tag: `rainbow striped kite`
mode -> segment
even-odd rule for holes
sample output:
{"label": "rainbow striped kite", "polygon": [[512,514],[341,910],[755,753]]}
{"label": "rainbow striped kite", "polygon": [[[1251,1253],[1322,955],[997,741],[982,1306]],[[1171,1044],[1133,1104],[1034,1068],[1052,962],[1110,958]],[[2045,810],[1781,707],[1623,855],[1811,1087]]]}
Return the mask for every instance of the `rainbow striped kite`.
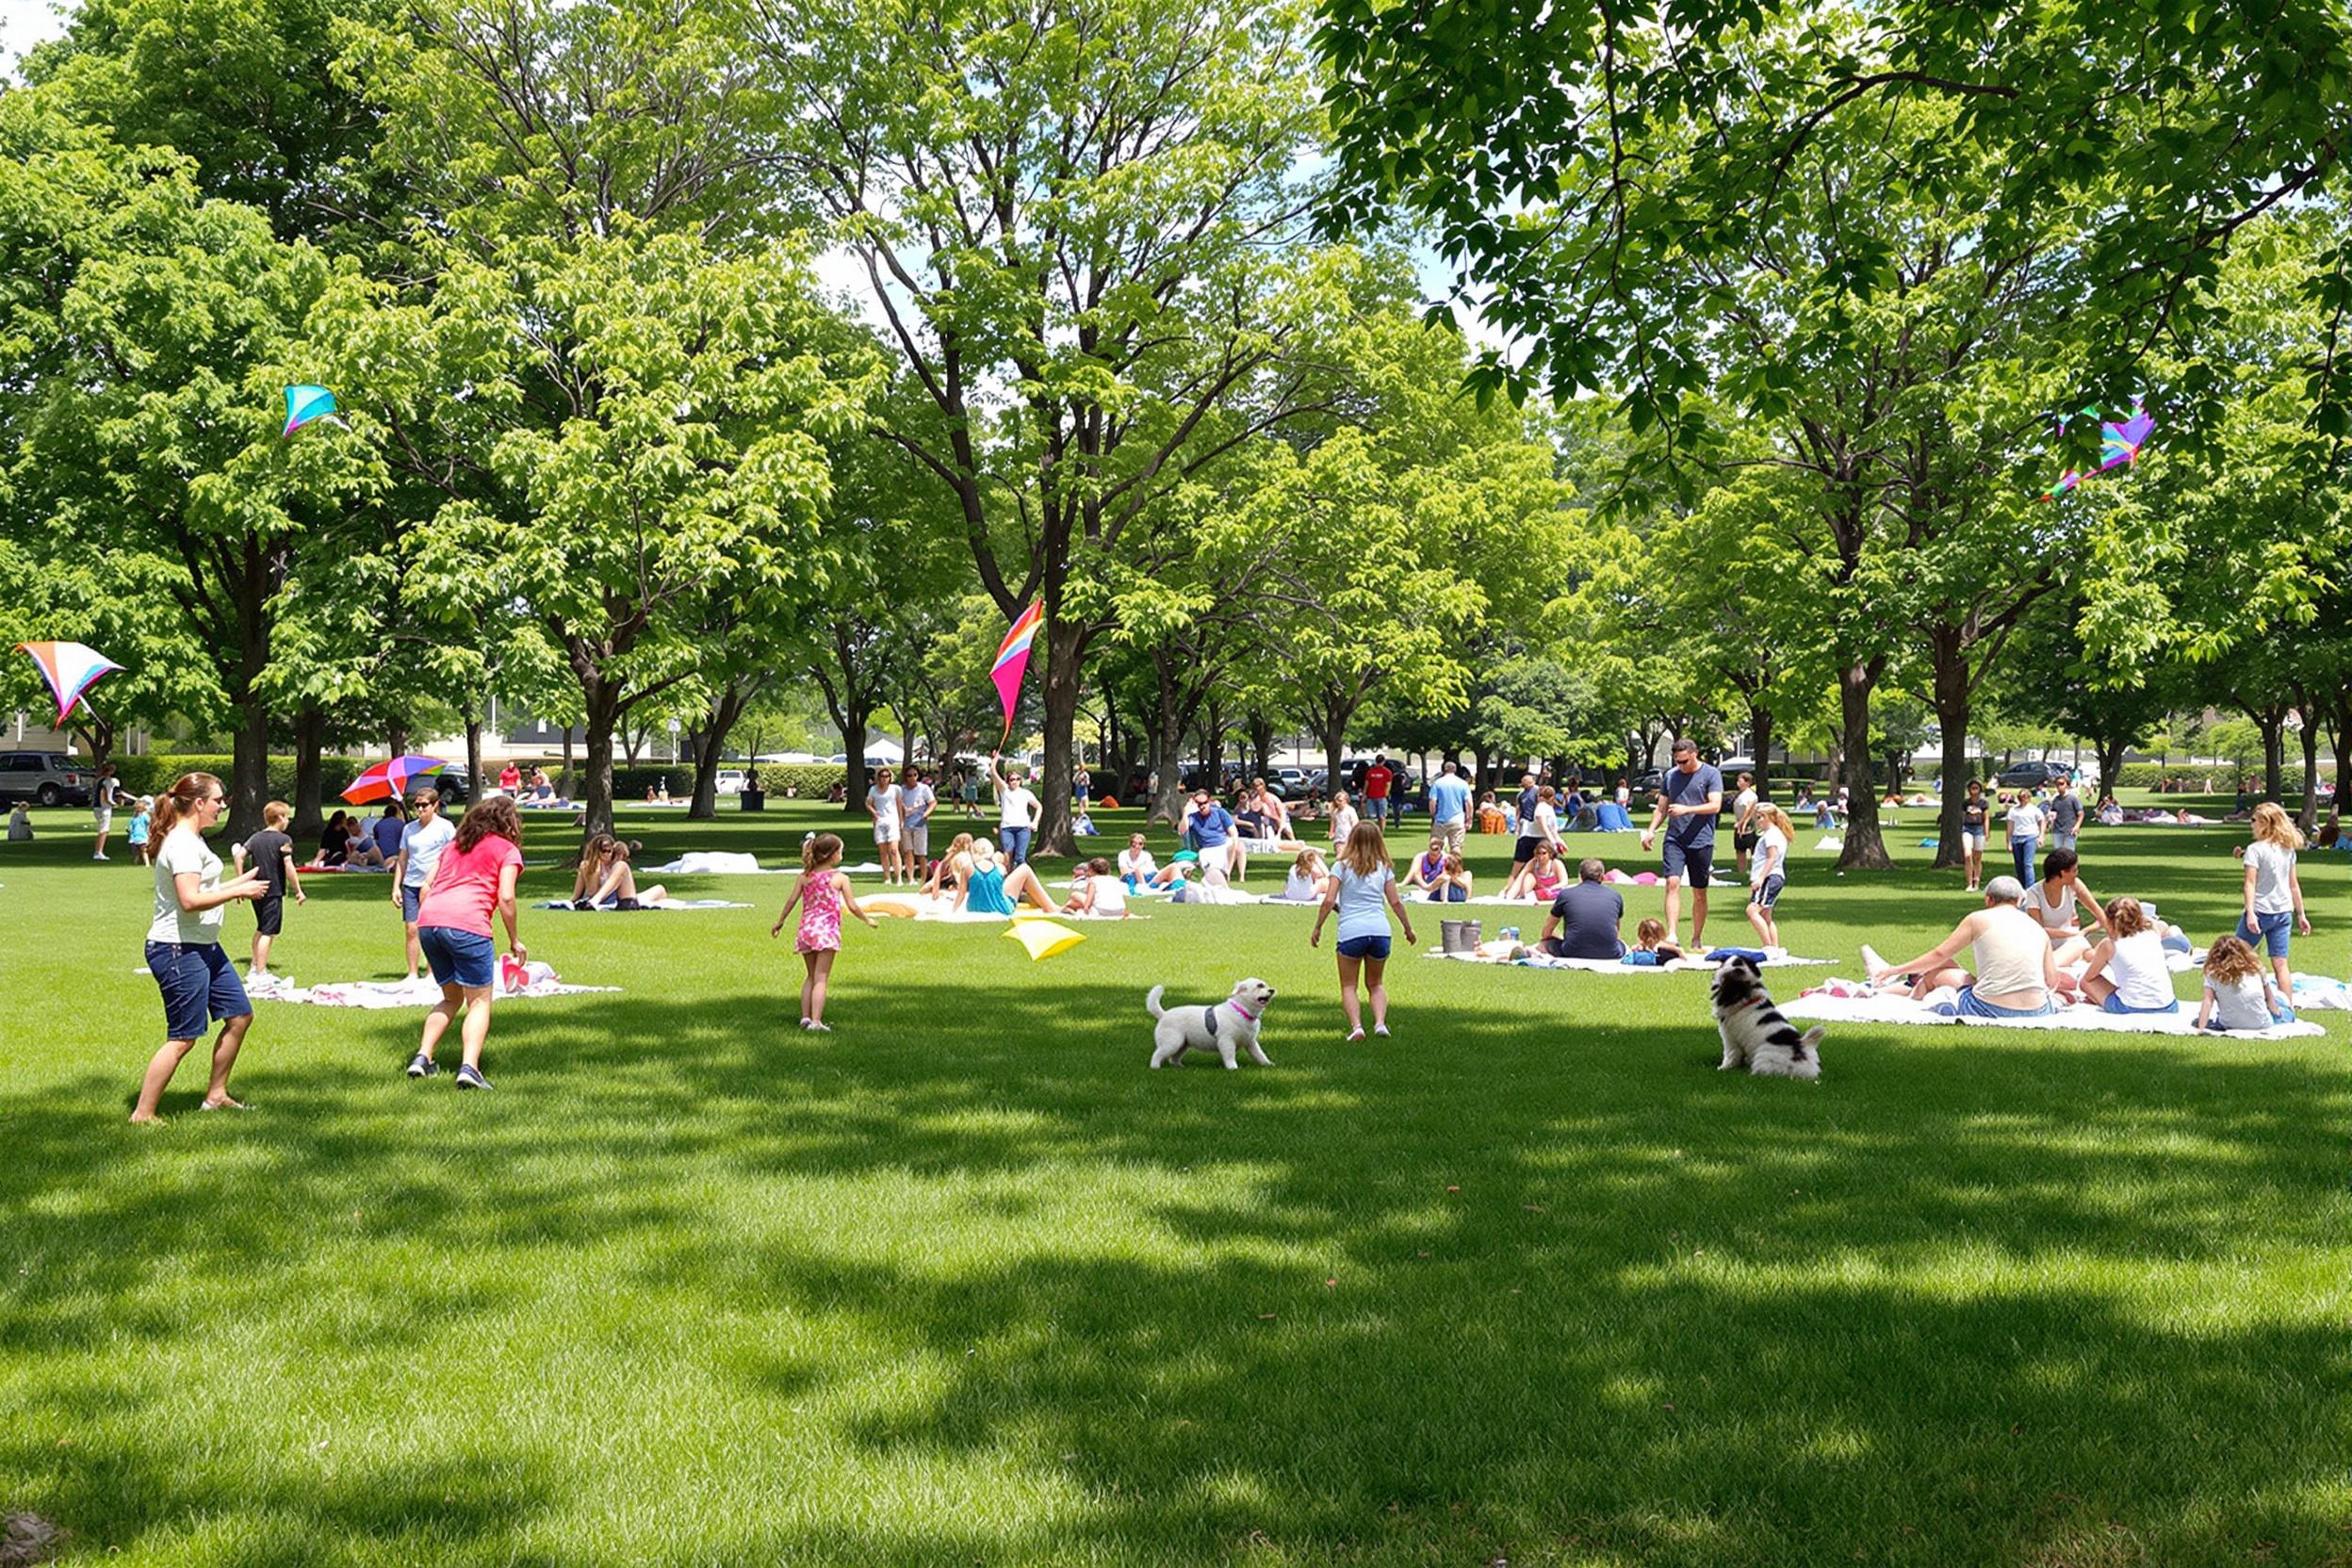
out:
{"label": "rainbow striped kite", "polygon": [[57,704],[57,725],[62,727],[74,706],[90,710],[86,692],[102,677],[123,668],[85,645],[72,642],[43,641],[22,643],[16,647],[32,658],[52,690]]}
{"label": "rainbow striped kite", "polygon": [[1008,738],[1021,685],[1030,660],[1034,641],[1042,622],[1042,600],[1034,603],[1017,616],[1000,645],[991,669],[991,678],[1000,694],[1005,718],[1005,733]]}

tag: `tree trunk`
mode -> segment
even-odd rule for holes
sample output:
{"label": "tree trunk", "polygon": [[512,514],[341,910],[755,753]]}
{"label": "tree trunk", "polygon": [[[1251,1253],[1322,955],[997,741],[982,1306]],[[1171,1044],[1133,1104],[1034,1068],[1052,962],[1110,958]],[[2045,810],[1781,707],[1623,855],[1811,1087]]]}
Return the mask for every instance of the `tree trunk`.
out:
{"label": "tree trunk", "polygon": [[690,819],[710,820],[716,817],[716,783],[727,738],[751,698],[752,689],[742,681],[729,682],[721,692],[694,740],[695,773],[692,800],[688,813]]}
{"label": "tree trunk", "polygon": [[616,684],[593,672],[582,672],[585,710],[585,747],[581,797],[585,814],[583,828],[587,835],[612,832],[613,818],[613,749],[615,734],[621,724],[621,694]]}
{"label": "tree trunk", "polygon": [[1220,705],[1211,702],[1206,705],[1206,713],[1201,726],[1202,740],[1201,758],[1205,786],[1217,796],[1222,798],[1222,749],[1224,730]]}
{"label": "tree trunk", "polygon": [[2101,793],[2113,793],[2124,761],[2124,756],[2130,744],[2129,734],[2111,737],[2093,736],[2094,754],[2099,772]]}
{"label": "tree trunk", "polygon": [[1044,712],[1044,760],[1037,778],[1031,780],[1042,807],[1033,854],[1067,858],[1075,852],[1069,798],[1074,771],[1074,728],[1080,700],[1086,629],[1083,622],[1049,611],[1045,630],[1049,655],[1043,684]]}
{"label": "tree trunk", "polygon": [[1961,822],[1964,802],[1967,739],[1972,710],[1969,673],[1960,628],[1936,623],[1930,629],[1934,704],[1941,732],[1942,757],[1939,773],[1938,844],[1933,863],[1935,869],[1960,869],[1966,865]]}
{"label": "tree trunk", "polygon": [[482,751],[483,721],[479,714],[469,712],[466,722],[466,744],[468,785],[474,799],[481,799],[484,792]]}
{"label": "tree trunk", "polygon": [[227,832],[232,841],[241,841],[261,827],[261,809],[268,797],[269,717],[265,705],[249,696],[237,699],[237,710],[240,716],[233,740],[232,777],[228,784],[231,805]]}
{"label": "tree trunk", "polygon": [[1267,776],[1272,772],[1271,756],[1274,728],[1272,722],[1260,713],[1252,710],[1248,716],[1247,724],[1251,748],[1254,774],[1258,776]]}
{"label": "tree trunk", "polygon": [[841,731],[845,766],[844,813],[863,815],[865,797],[871,785],[864,753],[872,707],[851,691],[844,700],[835,721]]}
{"label": "tree trunk", "polygon": [[1841,764],[1838,780],[1847,788],[1849,817],[1836,870],[1887,870],[1893,866],[1881,834],[1878,804],[1871,778],[1869,727],[1871,695],[1884,666],[1884,658],[1849,663],[1839,671]]}
{"label": "tree trunk", "polygon": [[297,838],[317,838],[326,823],[323,810],[323,779],[321,760],[325,715],[315,704],[307,706],[296,717],[294,727],[296,780],[292,831]]}
{"label": "tree trunk", "polygon": [[2308,840],[2315,833],[2317,821],[2317,801],[2319,725],[2308,701],[2299,703],[2302,719],[2300,734],[2302,747],[2303,774],[2302,804],[2298,815],[2299,827]]}
{"label": "tree trunk", "polygon": [[1755,760],[1755,787],[1760,799],[1770,800],[1772,780],[1770,753],[1772,740],[1773,717],[1770,709],[1755,701],[1749,703],[1751,745]]}
{"label": "tree trunk", "polygon": [[[1345,787],[1344,759],[1346,731],[1349,715],[1333,704],[1318,704],[1318,733],[1326,753],[1327,766],[1326,801]],[[1351,801],[1361,816],[1364,812],[1364,803]]]}
{"label": "tree trunk", "polygon": [[396,725],[387,730],[386,741],[388,756],[395,758],[410,754],[412,747],[411,731],[403,725]]}
{"label": "tree trunk", "polygon": [[2248,710],[2262,736],[2265,798],[2275,801],[2283,801],[2284,746],[2285,708],[2276,706],[2260,711]]}
{"label": "tree trunk", "polygon": [[567,720],[562,730],[561,743],[561,762],[559,792],[565,799],[576,798],[574,746],[571,725]]}

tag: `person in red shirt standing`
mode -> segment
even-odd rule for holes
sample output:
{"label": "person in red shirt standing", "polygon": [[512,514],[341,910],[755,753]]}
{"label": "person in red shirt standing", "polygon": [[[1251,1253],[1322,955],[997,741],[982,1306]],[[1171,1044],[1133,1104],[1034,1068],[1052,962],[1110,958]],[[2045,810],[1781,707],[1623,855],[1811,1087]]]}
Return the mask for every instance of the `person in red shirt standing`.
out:
{"label": "person in red shirt standing", "polygon": [[1365,772],[1364,790],[1369,820],[1374,823],[1384,825],[1389,821],[1391,790],[1396,775],[1382,753]]}
{"label": "person in red shirt standing", "polygon": [[491,929],[493,909],[503,919],[512,956],[524,961],[528,951],[517,935],[516,887],[522,863],[520,815],[511,798],[495,794],[471,806],[459,825],[454,841],[443,852],[420,902],[416,919],[416,939],[443,996],[425,1020],[419,1051],[405,1070],[412,1080],[435,1073],[433,1051],[451,1021],[464,1013],[462,1063],[455,1080],[459,1089],[489,1089],[479,1067],[489,1025],[498,960]]}
{"label": "person in red shirt standing", "polygon": [[521,786],[521,775],[517,764],[509,760],[498,776],[498,788],[505,795],[514,796],[518,793]]}

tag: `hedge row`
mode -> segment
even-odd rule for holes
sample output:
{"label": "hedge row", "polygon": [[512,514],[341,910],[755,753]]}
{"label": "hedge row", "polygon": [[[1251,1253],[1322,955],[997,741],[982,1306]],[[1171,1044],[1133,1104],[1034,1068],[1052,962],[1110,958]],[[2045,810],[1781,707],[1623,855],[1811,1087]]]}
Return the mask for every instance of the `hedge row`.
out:
{"label": "hedge row", "polygon": [[[231,777],[233,759],[227,756],[193,754],[163,755],[119,755],[113,759],[122,787],[133,795],[161,794],[179,776],[190,772],[208,772],[226,781]],[[321,758],[325,794],[331,801],[351,780],[380,760],[329,756]],[[272,757],[268,761],[268,793],[270,798],[292,801],[296,789],[296,762],[292,757]]]}
{"label": "hedge row", "polygon": [[[226,780],[231,776],[233,760],[229,756],[200,754],[120,755],[114,759],[122,789],[133,794],[158,794],[185,772],[208,772]],[[789,784],[800,798],[824,798],[836,784],[845,783],[847,770],[841,764],[761,764],[758,770],[763,789],[779,798]],[[687,798],[693,788],[694,769],[686,763],[614,767],[614,795],[617,802],[642,801],[646,791],[666,781],[673,798]],[[325,755],[321,760],[324,793],[330,805],[351,779],[383,760]],[[272,756],[268,762],[269,797],[292,801],[296,791],[296,761],[291,756]],[[543,764],[561,784],[558,762]],[[494,784],[498,770],[485,765],[485,772]]]}
{"label": "hedge row", "polygon": [[[2250,777],[2258,793],[2263,787],[2263,774],[2260,764],[2243,770],[2233,765],[2163,764],[2151,762],[2131,762],[2119,769],[2119,787],[2153,790],[2167,780],[2176,792],[2202,792],[2205,782],[2210,779],[2215,792],[2234,794],[2242,783]],[[2300,792],[2304,783],[2300,767],[2286,769],[2282,776],[2282,788],[2289,793]]]}

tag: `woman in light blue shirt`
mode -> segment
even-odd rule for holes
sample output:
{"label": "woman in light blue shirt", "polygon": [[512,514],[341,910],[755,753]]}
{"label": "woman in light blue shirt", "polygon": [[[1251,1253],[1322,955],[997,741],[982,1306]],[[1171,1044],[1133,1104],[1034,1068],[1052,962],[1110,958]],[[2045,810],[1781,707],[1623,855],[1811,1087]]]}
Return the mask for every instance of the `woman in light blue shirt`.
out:
{"label": "woman in light blue shirt", "polygon": [[1325,922],[1336,907],[1339,913],[1337,957],[1342,1009],[1349,1028],[1348,1042],[1364,1039],[1358,988],[1360,972],[1370,997],[1376,1035],[1387,1037],[1384,967],[1391,951],[1388,915],[1393,910],[1410,945],[1418,941],[1399,891],[1380,825],[1367,822],[1358,825],[1342,850],[1311,937],[1311,945],[1318,946]]}

